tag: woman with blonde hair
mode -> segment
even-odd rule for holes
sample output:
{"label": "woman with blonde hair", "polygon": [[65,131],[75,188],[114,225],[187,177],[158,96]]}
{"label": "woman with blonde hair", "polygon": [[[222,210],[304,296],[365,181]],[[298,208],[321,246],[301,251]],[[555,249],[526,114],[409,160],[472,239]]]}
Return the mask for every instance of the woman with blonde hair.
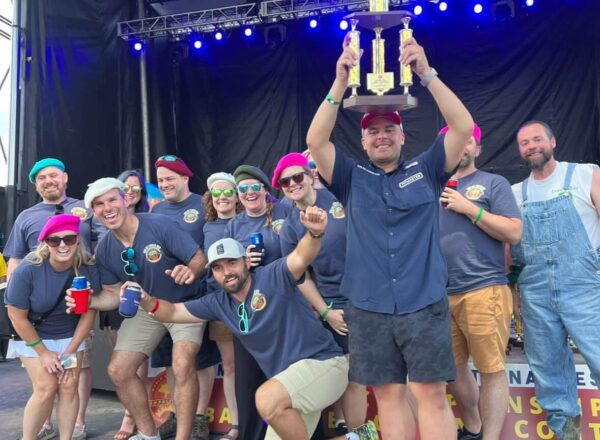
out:
{"label": "woman with blonde hair", "polygon": [[86,338],[93,326],[96,312],[92,309],[81,315],[67,315],[64,297],[75,276],[86,276],[92,290],[100,291],[100,280],[98,271],[80,236],[80,217],[68,214],[61,214],[50,217],[38,237],[40,244],[36,250],[28,254],[12,274],[5,296],[9,317],[20,340],[10,340],[7,357],[12,358],[18,357],[26,370],[33,385],[33,392],[25,408],[23,418],[23,440],[35,440],[46,418],[50,414],[54,400],[58,395],[57,412],[58,426],[61,440],[71,440],[75,425],[79,405],[78,388],[79,371]]}

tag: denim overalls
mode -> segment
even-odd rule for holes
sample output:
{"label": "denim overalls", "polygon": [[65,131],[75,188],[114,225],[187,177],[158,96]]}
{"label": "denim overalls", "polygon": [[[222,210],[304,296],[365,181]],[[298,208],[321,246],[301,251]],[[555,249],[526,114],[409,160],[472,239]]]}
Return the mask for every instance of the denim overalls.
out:
{"label": "denim overalls", "polygon": [[517,282],[521,292],[526,356],[534,376],[536,395],[542,407],[548,414],[548,424],[553,431],[561,437],[566,418],[579,414],[576,374],[572,352],[567,341],[567,334],[572,337],[591,370],[591,374],[597,385],[600,371],[600,261],[597,251],[593,249],[583,224],[575,208],[569,188],[575,164],[569,163],[562,192],[555,198],[540,202],[527,202],[527,192],[528,178],[522,184],[523,203],[522,207],[523,233],[520,252],[525,266]]}

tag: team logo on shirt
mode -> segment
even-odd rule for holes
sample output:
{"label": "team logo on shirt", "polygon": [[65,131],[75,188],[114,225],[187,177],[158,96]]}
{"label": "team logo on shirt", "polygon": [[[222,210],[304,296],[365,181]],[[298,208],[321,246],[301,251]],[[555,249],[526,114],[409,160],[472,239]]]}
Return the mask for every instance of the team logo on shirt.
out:
{"label": "team logo on shirt", "polygon": [[162,252],[161,246],[157,244],[149,244],[144,248],[143,253],[144,254],[147,261],[151,263],[156,263],[160,261],[162,257],[163,253]]}
{"label": "team logo on shirt", "polygon": [[199,211],[195,209],[187,209],[183,214],[183,219],[185,222],[189,224],[194,223],[198,220],[199,216]]}
{"label": "team logo on shirt", "polygon": [[340,202],[336,201],[336,202],[332,203],[331,207],[329,211],[333,218],[337,219],[341,219],[345,218],[345,210],[343,206]]}
{"label": "team logo on shirt", "polygon": [[81,220],[85,220],[87,217],[88,212],[87,211],[85,208],[81,207],[75,207],[70,210],[71,214],[74,215],[78,216]]}
{"label": "team logo on shirt", "polygon": [[251,310],[254,312],[261,311],[266,307],[267,303],[266,297],[257,289],[253,291],[253,294],[251,300]]}
{"label": "team logo on shirt", "polygon": [[275,234],[279,235],[281,229],[284,223],[284,219],[277,219],[279,220],[274,220],[272,223],[272,229]]}
{"label": "team logo on shirt", "polygon": [[484,196],[486,188],[484,186],[480,185],[472,185],[467,188],[465,192],[465,197],[470,200],[474,201],[479,200]]}
{"label": "team logo on shirt", "polygon": [[400,188],[404,188],[409,185],[412,184],[417,181],[423,179],[424,176],[422,172],[417,172],[419,173],[414,174],[400,182],[399,185]]}

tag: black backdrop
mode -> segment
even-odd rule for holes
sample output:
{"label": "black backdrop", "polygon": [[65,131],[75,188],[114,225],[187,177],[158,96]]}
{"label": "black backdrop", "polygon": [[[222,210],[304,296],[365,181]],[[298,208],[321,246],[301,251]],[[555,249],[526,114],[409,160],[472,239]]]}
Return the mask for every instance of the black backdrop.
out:
{"label": "black backdrop", "polygon": [[[513,182],[527,174],[519,159],[514,139],[516,129],[522,122],[534,118],[546,121],[556,130],[558,145],[556,155],[561,161],[600,162],[600,8],[596,0],[536,0],[540,7],[526,14],[518,6],[515,18],[506,22],[473,17],[460,1],[449,2],[456,12],[431,20],[434,10],[414,21],[415,36],[425,48],[431,64],[468,107],[483,130],[483,151],[478,167],[503,174]],[[305,22],[287,22],[286,42],[266,46],[260,27],[252,43],[243,42],[238,29],[220,45],[207,41],[200,56],[186,56],[183,44],[156,40],[147,44],[151,157],[172,153],[182,156],[197,174],[192,180],[192,190],[203,191],[206,175],[217,170],[231,171],[241,162],[261,166],[270,174],[280,155],[304,149],[304,140],[311,118],[330,86],[343,35],[335,26],[339,17],[323,18],[319,32],[307,32]],[[27,184],[26,175],[32,163],[42,157],[57,156],[66,162],[70,176],[69,194],[81,198],[87,183],[99,177],[118,174],[123,168],[143,166],[140,111],[138,59],[116,35],[116,22],[135,17],[135,3],[118,0],[43,0],[30,2],[28,21],[28,50],[23,153],[20,173],[22,194],[19,209],[31,204],[35,197],[32,185]],[[418,83],[410,91],[420,99],[420,108],[405,113],[406,153],[409,157],[428,147],[443,122],[429,94]],[[342,110],[333,140],[354,156],[362,157],[358,127],[359,115]],[[388,71],[397,69],[392,41],[388,41]],[[364,54],[363,73],[370,67],[370,53]],[[370,46],[370,37],[363,33],[363,47]]]}

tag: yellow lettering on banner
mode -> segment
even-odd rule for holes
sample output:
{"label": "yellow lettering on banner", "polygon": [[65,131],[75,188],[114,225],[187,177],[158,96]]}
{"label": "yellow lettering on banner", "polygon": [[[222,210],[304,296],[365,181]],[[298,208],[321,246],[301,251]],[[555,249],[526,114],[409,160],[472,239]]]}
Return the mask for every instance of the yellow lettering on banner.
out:
{"label": "yellow lettering on banner", "polygon": [[516,414],[521,414],[523,413],[522,402],[522,397],[520,396],[514,396],[516,397],[509,396],[509,412],[512,412]]}
{"label": "yellow lettering on banner", "polygon": [[544,440],[551,439],[554,435],[553,430],[552,432],[548,426],[546,421],[542,421],[537,424],[537,430],[538,438]]}
{"label": "yellow lettering on banner", "polygon": [[591,412],[593,417],[597,417],[600,409],[600,399],[598,398],[591,398],[590,401]]}
{"label": "yellow lettering on banner", "polygon": [[526,420],[518,420],[515,424],[515,434],[518,438],[523,439],[528,439],[529,435],[526,433],[522,431],[522,428],[528,425],[528,421]]}
{"label": "yellow lettering on banner", "polygon": [[593,433],[593,436],[594,440],[600,440],[600,423],[589,423],[588,426],[592,429]]}
{"label": "yellow lettering on banner", "polygon": [[206,412],[205,410],[205,415],[209,422],[210,423],[212,423],[214,420],[214,413],[215,411],[213,407],[207,407]]}
{"label": "yellow lettering on banner", "polygon": [[534,415],[538,415],[542,413],[542,410],[535,396],[531,396],[530,401],[529,400],[531,407],[530,413]]}
{"label": "yellow lettering on banner", "polygon": [[232,420],[229,408],[228,407],[224,407],[220,417],[219,419],[219,423],[224,423],[231,424],[232,422]]}

